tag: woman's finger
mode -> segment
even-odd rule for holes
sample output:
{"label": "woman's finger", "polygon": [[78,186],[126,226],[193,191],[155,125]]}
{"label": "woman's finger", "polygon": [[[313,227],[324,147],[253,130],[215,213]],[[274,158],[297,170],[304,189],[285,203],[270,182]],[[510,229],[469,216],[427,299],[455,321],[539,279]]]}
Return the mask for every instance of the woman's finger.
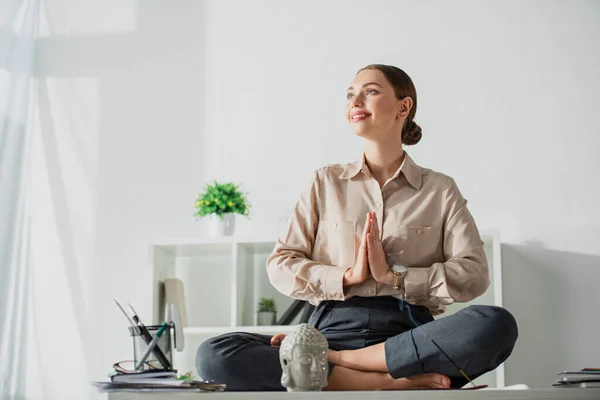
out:
{"label": "woman's finger", "polygon": [[374,233],[376,238],[380,238],[379,226],[378,225],[377,216],[374,212],[373,214],[373,222],[371,228],[371,232],[373,232]]}
{"label": "woman's finger", "polygon": [[367,259],[367,243],[365,239],[363,238],[360,245],[357,257],[358,260],[364,263]]}
{"label": "woman's finger", "polygon": [[367,247],[367,234],[369,233],[370,229],[369,218],[369,214],[367,214],[365,225],[363,231],[363,236],[362,236],[358,254],[359,259],[365,256],[366,251]]}
{"label": "woman's finger", "polygon": [[282,333],[280,333],[273,336],[272,337],[270,341],[271,346],[277,347],[281,345],[282,340],[286,337],[286,335]]}
{"label": "woman's finger", "polygon": [[373,248],[374,247],[372,234],[370,233],[368,233],[367,238],[367,258],[369,261],[369,266],[372,266],[373,264],[373,259],[372,257],[374,253]]}
{"label": "woman's finger", "polygon": [[364,227],[363,234],[363,238],[366,238],[366,234],[370,231],[371,226],[370,221],[370,213],[367,213]]}
{"label": "woman's finger", "polygon": [[361,246],[358,251],[363,250],[363,243],[365,248],[364,250],[366,250],[367,236],[371,229],[370,214],[371,213],[367,213],[365,224],[363,231],[363,235],[361,239]]}

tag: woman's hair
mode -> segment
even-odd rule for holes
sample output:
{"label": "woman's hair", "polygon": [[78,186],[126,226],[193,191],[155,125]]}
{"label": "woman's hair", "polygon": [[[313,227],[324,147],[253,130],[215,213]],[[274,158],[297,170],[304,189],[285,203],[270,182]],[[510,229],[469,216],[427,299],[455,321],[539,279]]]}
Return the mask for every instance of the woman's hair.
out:
{"label": "woman's hair", "polygon": [[401,69],[390,65],[376,64],[372,64],[360,69],[357,73],[367,69],[374,69],[380,71],[386,78],[394,88],[396,97],[400,100],[406,97],[411,97],[413,101],[413,105],[406,119],[402,130],[401,139],[403,144],[408,145],[413,145],[418,143],[422,136],[422,128],[414,122],[414,118],[417,107],[417,97],[415,87],[410,77]]}

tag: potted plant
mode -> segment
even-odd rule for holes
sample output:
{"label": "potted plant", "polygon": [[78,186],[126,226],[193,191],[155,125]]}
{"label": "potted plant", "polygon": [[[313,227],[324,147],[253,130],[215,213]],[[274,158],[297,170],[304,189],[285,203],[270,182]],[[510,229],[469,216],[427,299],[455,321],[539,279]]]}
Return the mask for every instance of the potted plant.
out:
{"label": "potted plant", "polygon": [[195,208],[196,210],[194,214],[197,218],[208,217],[209,221],[208,232],[209,236],[228,236],[233,235],[235,228],[235,214],[248,215],[250,206],[245,193],[240,190],[238,186],[230,182],[221,183],[213,180],[213,183],[205,185],[204,192],[199,194],[196,199]]}
{"label": "potted plant", "polygon": [[263,326],[266,325],[275,325],[276,321],[276,306],[274,300],[275,299],[262,297],[259,302],[257,316],[257,325]]}

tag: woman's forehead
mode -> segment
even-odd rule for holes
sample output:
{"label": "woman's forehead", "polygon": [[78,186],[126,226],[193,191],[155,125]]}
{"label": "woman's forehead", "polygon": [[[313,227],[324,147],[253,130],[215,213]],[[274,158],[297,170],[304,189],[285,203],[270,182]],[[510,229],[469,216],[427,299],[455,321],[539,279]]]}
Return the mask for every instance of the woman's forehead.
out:
{"label": "woman's forehead", "polygon": [[356,89],[360,88],[365,84],[373,82],[383,86],[389,85],[385,77],[379,70],[373,69],[367,69],[359,72],[354,78],[349,88]]}

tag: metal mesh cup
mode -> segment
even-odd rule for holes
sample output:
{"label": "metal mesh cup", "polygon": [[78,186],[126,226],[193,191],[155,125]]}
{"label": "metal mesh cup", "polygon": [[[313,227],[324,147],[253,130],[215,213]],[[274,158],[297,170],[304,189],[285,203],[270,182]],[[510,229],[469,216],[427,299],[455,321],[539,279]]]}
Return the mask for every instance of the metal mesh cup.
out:
{"label": "metal mesh cup", "polygon": [[[143,336],[134,331],[133,327],[129,327],[130,334],[133,338],[134,356],[134,361],[136,364],[145,352],[147,351],[148,345]],[[171,333],[172,326],[168,326],[164,331],[156,346],[161,349],[169,363],[172,365],[172,356]],[[157,359],[156,355],[152,351],[146,359],[147,363],[160,368],[164,368]],[[159,325],[145,326],[153,339],[161,326]]]}

